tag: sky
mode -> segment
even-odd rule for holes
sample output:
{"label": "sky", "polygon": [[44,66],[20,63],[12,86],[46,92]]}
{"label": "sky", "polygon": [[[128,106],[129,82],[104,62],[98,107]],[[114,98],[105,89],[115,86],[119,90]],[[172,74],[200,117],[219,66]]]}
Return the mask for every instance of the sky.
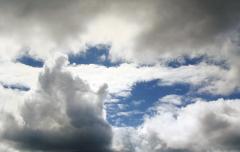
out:
{"label": "sky", "polygon": [[5,152],[240,152],[240,60],[240,1],[234,0],[103,0],[0,0],[0,151]]}

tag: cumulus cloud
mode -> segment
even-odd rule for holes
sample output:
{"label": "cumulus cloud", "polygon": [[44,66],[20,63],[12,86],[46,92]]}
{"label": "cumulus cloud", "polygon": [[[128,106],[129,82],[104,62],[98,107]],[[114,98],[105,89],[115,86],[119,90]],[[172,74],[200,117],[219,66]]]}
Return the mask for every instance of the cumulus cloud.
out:
{"label": "cumulus cloud", "polygon": [[111,128],[105,119],[105,114],[103,105],[103,101],[106,95],[106,85],[102,86],[97,92],[92,91],[89,86],[78,77],[73,77],[70,73],[66,71],[65,66],[67,63],[67,58],[64,56],[59,56],[52,63],[52,65],[45,66],[44,70],[40,74],[38,88],[24,99],[26,100],[19,109],[19,115],[10,112],[2,111],[1,120],[1,143],[5,143],[5,147],[11,147],[19,150],[42,151],[92,151],[90,152],[99,151],[111,151],[111,143],[112,133]]}
{"label": "cumulus cloud", "polygon": [[123,151],[129,151],[144,152],[148,151],[159,152],[178,152],[182,151],[197,152],[205,152],[209,151],[214,152],[223,152],[227,151],[236,152],[240,150],[239,144],[240,134],[239,129],[240,120],[238,116],[240,112],[239,105],[239,100],[227,100],[219,99],[219,100],[210,102],[200,101],[189,105],[181,109],[181,108],[172,107],[174,110],[163,104],[158,106],[162,108],[156,107],[156,114],[152,116],[146,117],[144,123],[139,127],[135,129],[133,128],[115,128],[116,136],[114,140],[116,148]]}

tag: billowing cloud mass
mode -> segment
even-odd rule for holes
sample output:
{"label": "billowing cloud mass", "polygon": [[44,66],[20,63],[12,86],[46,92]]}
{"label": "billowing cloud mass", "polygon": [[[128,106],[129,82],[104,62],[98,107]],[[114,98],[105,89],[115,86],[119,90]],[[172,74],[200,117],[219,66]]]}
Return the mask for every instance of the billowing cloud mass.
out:
{"label": "billowing cloud mass", "polygon": [[43,72],[39,75],[39,86],[31,95],[27,96],[24,103],[20,106],[18,114],[13,114],[2,110],[1,119],[1,134],[0,138],[2,143],[18,149],[34,151],[80,151],[103,152],[110,151],[112,133],[111,128],[105,120],[103,105],[103,101],[106,94],[106,85],[102,86],[96,93],[91,90],[89,86],[78,77],[73,77],[70,73],[65,70],[65,67],[67,60],[65,56],[59,56],[53,63],[53,65],[45,67]]}
{"label": "billowing cloud mass", "polygon": [[155,106],[155,115],[146,117],[144,123],[137,128],[115,128],[116,135],[115,140],[115,147],[121,151],[132,152],[144,152],[148,151],[157,152],[223,152],[227,151],[230,152],[238,152],[240,149],[239,145],[240,139],[240,133],[239,129],[240,121],[239,117],[240,112],[239,105],[240,104],[239,100],[228,100],[219,99],[219,100],[210,102],[200,101],[189,105],[183,108],[178,108],[172,105],[166,104],[165,103]]}

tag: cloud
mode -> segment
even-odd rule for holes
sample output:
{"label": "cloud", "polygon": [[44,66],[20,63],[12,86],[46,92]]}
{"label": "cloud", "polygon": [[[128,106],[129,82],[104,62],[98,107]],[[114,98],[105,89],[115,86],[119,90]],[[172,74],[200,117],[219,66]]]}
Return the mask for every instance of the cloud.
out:
{"label": "cloud", "polygon": [[151,62],[167,54],[175,55],[185,53],[203,52],[218,55],[217,51],[224,54],[225,45],[234,45],[229,43],[229,39],[236,41],[231,36],[238,31],[239,21],[239,2],[235,0],[224,1],[224,0],[210,2],[206,0],[201,1],[193,0],[184,0],[180,2],[176,0],[162,1],[164,0],[157,1],[153,0],[147,1],[142,0],[138,1],[117,1],[105,0],[99,1],[95,0],[90,2],[85,0],[77,0],[65,1],[67,0],[36,1],[24,0],[20,1],[14,0],[10,2],[2,0],[0,1],[1,11],[1,35],[0,39],[5,43],[1,44],[1,50],[8,50],[10,54],[16,55],[23,48],[29,48],[30,54],[45,57],[53,52],[57,49],[62,48],[62,52],[77,51],[84,49],[84,43],[108,43],[112,44],[111,54],[113,59],[122,58],[125,60],[139,60],[145,62]]}
{"label": "cloud", "polygon": [[5,43],[1,43],[0,48],[1,51],[8,51],[8,55],[1,58],[11,57],[15,57],[23,51],[27,51],[31,55],[37,56],[46,59],[47,55],[52,55],[54,51],[61,49],[62,52],[69,52],[65,49],[69,49],[72,51],[77,51],[81,49],[80,46],[79,34],[82,34],[86,30],[87,22],[91,19],[98,15],[98,12],[103,9],[105,5],[105,1],[97,2],[99,1],[73,0],[68,1],[64,0],[53,0],[49,1],[45,0],[39,1],[24,0],[20,1],[14,0],[10,2],[9,1],[1,0],[0,3],[0,13],[1,18],[0,27],[1,27],[0,34],[1,32],[0,40]]}
{"label": "cloud", "polygon": [[[14,0],[10,1],[0,0],[0,83],[10,86],[15,84],[31,88],[30,91],[24,92],[4,88],[0,86],[1,107],[0,124],[0,151],[60,151],[105,151],[111,151],[111,145],[113,133],[110,125],[106,122],[103,101],[106,97],[106,86],[101,85],[107,82],[111,96],[128,96],[133,85],[138,82],[159,79],[159,85],[172,85],[176,83],[187,83],[192,85],[191,91],[198,93],[208,93],[220,95],[228,95],[239,90],[240,83],[239,38],[240,1],[235,0],[184,0],[180,1],[176,0],[147,0],[118,1],[108,0],[50,0],[33,1],[29,0]],[[154,109],[154,116],[146,116],[144,123],[140,126],[135,128],[114,128],[114,148],[121,151],[138,152],[154,151],[169,152],[183,151],[187,152],[228,151],[240,151],[239,142],[240,137],[239,126],[239,100],[220,100],[210,102],[200,101],[181,108],[175,105],[181,104],[183,99],[178,96],[170,95],[161,99]],[[47,66],[38,69],[13,62],[20,56],[26,54],[43,61],[57,52],[67,54],[85,51],[88,45],[93,45],[103,43],[111,46],[108,58],[112,61],[120,60],[130,62],[109,68],[95,65],[68,65],[65,57],[61,56],[52,61],[48,61]],[[173,68],[159,65],[160,61],[187,55],[191,56],[205,54],[213,58],[226,61],[228,68],[203,63]],[[146,63],[157,63],[152,66],[138,66]],[[120,113],[124,115],[138,114],[137,110],[133,113]]]}
{"label": "cloud", "polygon": [[180,2],[176,0],[172,0],[166,1],[162,0],[158,1],[151,0],[149,1],[127,1],[112,4],[113,12],[118,15],[121,13],[123,18],[130,19],[137,23],[138,23],[140,29],[137,35],[133,40],[133,44],[134,46],[132,50],[123,50],[123,52],[114,52],[115,55],[118,55],[124,59],[137,60],[145,62],[155,62],[158,58],[162,58],[165,56],[176,56],[184,54],[191,54],[205,53],[211,55],[224,57],[227,53],[234,54],[236,52],[230,49],[225,50],[227,45],[236,47],[239,42],[234,36],[238,32],[240,15],[239,12],[240,5],[238,1],[234,0],[226,1],[222,0],[218,1],[209,1],[205,0],[201,1],[193,0],[184,0]]}
{"label": "cloud", "polygon": [[[194,91],[198,91],[198,93],[209,93],[214,94],[227,95],[235,91],[239,87],[239,83],[234,83],[237,77],[235,71],[231,69],[224,69],[215,65],[210,65],[205,63],[201,63],[197,65],[192,65],[182,66],[178,68],[174,68],[166,67],[162,65],[148,66],[139,66],[136,64],[129,64],[125,63],[120,65],[116,67],[106,67],[92,64],[88,65],[75,65],[77,66],[69,65],[65,67],[74,75],[80,77],[85,81],[87,81],[93,90],[97,91],[100,86],[104,83],[108,84],[109,88],[108,89],[110,94],[121,96],[125,96],[129,95],[132,87],[135,83],[145,81],[149,81],[154,79],[158,79],[161,81],[160,85],[172,85],[176,83],[187,83],[193,86]],[[18,63],[7,62],[3,62],[0,66],[0,82],[9,85],[15,84],[19,84],[30,88],[33,90],[35,89],[37,84],[39,71],[42,69],[38,68],[35,68]]]}
{"label": "cloud", "polygon": [[[116,16],[115,11],[111,9],[113,4],[117,4],[120,2],[108,0],[101,0],[103,1],[94,0],[90,2],[86,0],[72,0],[68,1],[64,0],[53,0],[49,1],[45,0],[39,1],[24,0],[20,1],[15,0],[11,1],[0,0],[0,15],[1,19],[0,26],[0,39],[2,43],[0,46],[1,60],[7,60],[15,58],[22,54],[26,53],[37,58],[47,59],[48,56],[52,56],[55,52],[60,51],[64,53],[70,53],[84,51],[89,44],[103,43],[112,44],[114,49],[119,50],[126,48],[130,48],[128,41],[132,40],[138,31],[138,27],[135,22],[132,22],[120,16]],[[4,53],[8,50],[8,54]]]}
{"label": "cloud", "polygon": [[[138,82],[145,81],[149,81],[154,79],[158,79],[161,81],[158,85],[172,85],[176,83],[187,83],[192,85],[195,92],[200,93],[209,93],[214,94],[227,95],[237,90],[239,83],[233,83],[236,79],[234,70],[230,69],[224,69],[218,66],[214,65],[210,65],[205,63],[203,63],[196,65],[182,66],[178,68],[174,68],[166,67],[161,65],[151,66],[139,66],[136,64],[122,64],[117,67],[107,67],[95,65],[84,65],[72,66],[68,69],[73,73],[82,77],[82,79],[87,80],[93,88],[99,87],[100,84],[105,83],[109,85],[109,93],[120,95],[121,92],[129,92],[134,84]],[[124,93],[125,96],[129,94]],[[98,75],[95,74],[98,73]],[[218,74],[221,73],[221,75]]]}
{"label": "cloud", "polygon": [[[240,84],[238,77],[239,73],[239,33],[240,3],[236,0],[223,1],[223,0],[210,2],[206,0],[201,1],[193,0],[184,0],[180,2],[176,0],[171,0],[167,1],[161,0],[157,1],[153,0],[147,1],[142,0],[138,1],[112,1],[108,0],[96,1],[77,0],[65,1],[67,0],[36,1],[24,0],[20,1],[14,0],[10,2],[8,1],[0,0],[0,17],[2,18],[0,24],[0,39],[2,43],[0,45],[0,61],[11,60],[26,53],[37,58],[42,58],[43,60],[57,52],[69,53],[85,51],[87,46],[103,43],[111,46],[109,59],[113,61],[124,61],[141,63],[158,63],[160,59],[166,60],[184,55],[192,56],[202,54],[206,54],[215,58],[226,60],[230,68],[231,81],[238,85]],[[216,90],[216,88],[223,88],[220,82],[217,87],[205,89],[225,94],[226,90]],[[236,90],[234,86],[230,85],[229,90]]]}
{"label": "cloud", "polygon": [[181,105],[182,103],[182,96],[176,95],[168,95],[166,96],[165,96],[160,99],[159,98],[159,102],[172,104],[175,105]]}
{"label": "cloud", "polygon": [[22,85],[28,87],[35,90],[38,79],[38,76],[41,69],[40,68],[36,68],[22,64],[18,63],[10,62],[0,62],[0,83],[8,85],[17,84]]}
{"label": "cloud", "polygon": [[[106,43],[111,46],[109,58],[113,61],[119,60],[142,63],[154,63],[159,62],[159,59],[167,59],[174,57],[181,56],[186,54],[190,56],[198,54],[206,54],[215,58],[220,58],[226,60],[229,65],[228,79],[203,89],[202,91],[216,92],[219,94],[228,94],[233,90],[239,88],[240,83],[238,78],[239,72],[239,31],[240,3],[236,0],[223,1],[223,0],[210,2],[206,0],[201,1],[193,0],[184,0],[180,2],[176,0],[171,0],[167,1],[161,0],[157,1],[153,0],[147,1],[142,0],[138,1],[126,1],[94,0],[90,2],[85,0],[51,0],[33,1],[27,0],[17,1],[19,0],[8,1],[0,0],[0,15],[1,19],[0,26],[0,39],[2,43],[0,45],[0,61],[11,60],[26,53],[35,57],[45,59],[50,56],[59,51],[68,54],[74,52],[85,51],[88,45],[94,45],[100,43]],[[231,85],[222,85],[226,82]]]}
{"label": "cloud", "polygon": [[[144,123],[139,127],[135,129],[133,128],[114,128],[115,133],[114,142],[115,147],[121,151],[142,152],[150,151],[157,152],[178,152],[182,151],[197,152],[208,152],[206,151],[221,152],[228,151],[235,152],[240,151],[239,142],[240,138],[239,125],[240,120],[238,116],[240,112],[239,106],[240,102],[238,99],[234,100],[226,100],[221,99],[211,102],[199,101],[182,108],[172,107],[176,110],[168,110],[169,106],[164,104],[157,106],[161,106],[161,108],[156,108],[156,114],[152,116],[146,117]],[[163,109],[165,105],[167,109]]]}
{"label": "cloud", "polygon": [[[17,116],[18,114],[19,116],[18,110],[19,106],[21,106],[24,102],[24,97],[28,94],[20,90],[17,90],[7,89],[0,85],[0,96],[1,98],[0,109],[1,113],[3,111],[9,113],[11,113]],[[0,122],[0,127],[1,125],[1,120]],[[17,103],[16,101],[17,98]],[[0,129],[1,131],[1,126]]]}
{"label": "cloud", "polygon": [[39,74],[39,83],[37,89],[26,97],[24,103],[20,107],[18,115],[2,111],[1,120],[1,143],[5,143],[5,146],[14,148],[23,151],[27,150],[34,151],[79,151],[81,150],[94,152],[95,151],[102,152],[111,151],[111,143],[112,133],[111,128],[105,119],[103,105],[103,101],[106,95],[107,86],[105,85],[100,88],[97,92],[92,91],[89,86],[78,77],[74,77],[66,70],[67,58],[64,56],[59,56],[52,62],[48,62],[48,66],[45,66],[43,71]]}

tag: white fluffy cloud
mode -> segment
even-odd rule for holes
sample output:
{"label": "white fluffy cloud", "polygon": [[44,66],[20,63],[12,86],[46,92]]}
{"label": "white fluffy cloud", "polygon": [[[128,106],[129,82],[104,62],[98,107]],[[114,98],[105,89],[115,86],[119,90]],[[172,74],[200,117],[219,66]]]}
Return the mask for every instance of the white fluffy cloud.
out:
{"label": "white fluffy cloud", "polygon": [[135,129],[133,128],[115,128],[115,148],[121,151],[136,152],[144,152],[148,151],[159,152],[178,152],[182,151],[197,152],[205,152],[209,151],[214,152],[226,152],[224,151],[238,152],[240,147],[239,146],[240,134],[239,129],[240,120],[238,116],[240,112],[239,106],[240,102],[239,100],[228,100],[219,99],[219,100],[210,102],[200,101],[189,105],[183,108],[172,107],[164,103],[155,108],[156,114],[150,117],[146,117],[144,123],[139,127]]}
{"label": "white fluffy cloud", "polygon": [[[97,92],[92,91],[89,86],[78,77],[73,77],[71,73],[67,72],[65,66],[67,62],[67,58],[64,56],[58,56],[52,65],[45,66],[44,71],[40,73],[38,80],[39,82],[37,89],[27,95],[15,111],[15,113],[5,109],[13,107],[7,107],[1,111],[1,128],[0,137],[1,143],[5,143],[5,147],[15,148],[20,150],[43,151],[70,151],[75,150],[98,151],[102,151],[106,152],[111,150],[111,139],[112,135],[111,128],[105,120],[105,114],[103,105],[103,101],[106,95],[106,85],[102,86]],[[19,97],[16,93],[11,95],[16,98],[12,102],[7,104],[14,106],[13,102],[21,102]],[[8,97],[6,104],[10,101]],[[4,104],[0,106],[4,107]]]}
{"label": "white fluffy cloud", "polygon": [[32,88],[32,89],[36,88],[36,85],[38,80],[38,76],[41,69],[40,68],[36,68],[19,63],[9,62],[0,62],[0,83],[12,85],[10,84],[17,84]]}

